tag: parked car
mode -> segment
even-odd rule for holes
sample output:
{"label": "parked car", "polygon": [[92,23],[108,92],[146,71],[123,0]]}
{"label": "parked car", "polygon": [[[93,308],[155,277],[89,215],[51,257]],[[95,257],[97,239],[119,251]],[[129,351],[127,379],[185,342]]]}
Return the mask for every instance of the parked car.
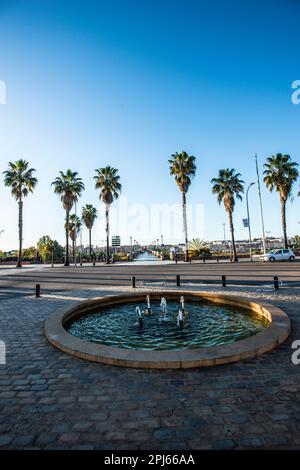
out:
{"label": "parked car", "polygon": [[268,261],[272,262],[279,261],[287,261],[287,260],[292,262],[295,261],[295,256],[294,252],[290,249],[276,249],[278,250],[271,251],[262,256],[261,255],[259,259],[263,261]]}

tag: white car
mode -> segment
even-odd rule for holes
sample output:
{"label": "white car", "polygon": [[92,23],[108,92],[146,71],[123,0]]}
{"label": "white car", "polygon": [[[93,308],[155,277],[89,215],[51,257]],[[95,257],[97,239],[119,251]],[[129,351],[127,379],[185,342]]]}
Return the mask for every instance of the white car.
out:
{"label": "white car", "polygon": [[294,252],[290,249],[276,249],[278,250],[271,251],[260,257],[260,260],[265,261],[275,262],[276,261],[285,261],[287,260],[292,262],[295,261],[295,256]]}

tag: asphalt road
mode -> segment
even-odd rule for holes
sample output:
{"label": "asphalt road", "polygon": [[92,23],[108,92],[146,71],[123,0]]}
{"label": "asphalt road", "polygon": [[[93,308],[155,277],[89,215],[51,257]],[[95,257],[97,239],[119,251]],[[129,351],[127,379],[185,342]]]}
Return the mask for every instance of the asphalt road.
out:
{"label": "asphalt road", "polygon": [[182,285],[205,283],[209,284],[220,283],[222,274],[226,275],[228,284],[263,285],[272,285],[274,275],[278,276],[283,285],[300,285],[300,262],[297,261],[293,263],[288,262],[268,263],[257,262],[227,263],[204,263],[200,262],[175,264],[154,262],[147,264],[132,263],[108,265],[100,264],[95,267],[91,266],[76,267],[72,266],[68,268],[61,266],[56,266],[52,268],[48,266],[32,266],[19,269],[8,267],[0,269],[0,292],[9,291],[22,294],[31,293],[37,283],[41,284],[41,288],[48,291],[58,291],[72,289],[87,289],[105,285],[120,286],[131,285],[131,276],[135,276],[137,287],[144,283],[159,283],[163,282],[175,285],[176,281],[176,275],[180,274]]}

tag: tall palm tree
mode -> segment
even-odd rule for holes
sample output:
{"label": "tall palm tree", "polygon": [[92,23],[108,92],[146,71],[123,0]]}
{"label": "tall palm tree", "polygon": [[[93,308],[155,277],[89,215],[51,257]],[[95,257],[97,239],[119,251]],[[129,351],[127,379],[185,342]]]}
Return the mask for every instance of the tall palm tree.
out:
{"label": "tall palm tree", "polygon": [[122,187],[119,181],[120,179],[118,174],[118,170],[110,166],[107,166],[102,168],[96,169],[96,174],[94,178],[96,182],[95,185],[95,189],[99,189],[100,193],[99,197],[105,205],[106,229],[106,262],[108,265],[110,261],[109,256],[109,213],[110,207],[113,201],[118,198]]}
{"label": "tall palm tree", "polygon": [[61,171],[59,172],[59,176],[51,183],[54,187],[54,192],[60,195],[63,206],[66,212],[66,222],[65,226],[66,240],[66,253],[64,266],[69,266],[69,245],[68,241],[69,235],[69,222],[70,212],[73,206],[74,202],[77,202],[81,194],[84,189],[84,184],[81,178],[77,177],[78,173],[68,169],[65,174]]}
{"label": "tall palm tree", "polygon": [[195,162],[196,158],[193,156],[188,155],[188,153],[184,151],[180,153],[176,152],[177,153],[171,155],[171,157],[168,161],[170,166],[170,174],[175,176],[175,181],[181,192],[182,196],[183,223],[183,228],[185,239],[185,261],[188,261],[189,257],[188,252],[188,236],[187,225],[186,202],[186,194],[188,190],[191,183],[191,180],[194,176],[196,172],[196,166]]}
{"label": "tall palm tree", "polygon": [[11,188],[11,193],[13,197],[17,200],[19,208],[19,247],[17,267],[22,267],[22,253],[23,231],[23,200],[28,194],[30,192],[32,193],[38,181],[33,175],[36,170],[33,168],[29,168],[29,164],[25,159],[20,159],[15,162],[9,162],[8,166],[8,170],[3,172],[5,185]]}
{"label": "tall palm tree", "polygon": [[240,173],[236,173],[234,169],[230,169],[228,168],[219,170],[218,177],[211,180],[212,185],[213,183],[212,193],[217,195],[217,200],[220,205],[223,200],[225,209],[228,214],[229,218],[229,223],[232,241],[233,256],[231,260],[235,262],[238,261],[236,251],[235,240],[234,236],[233,213],[235,205],[235,198],[242,200],[242,194],[244,191],[244,181],[240,179],[241,175]]}
{"label": "tall palm tree", "polygon": [[266,162],[264,165],[265,170],[264,173],[264,182],[271,193],[274,189],[279,193],[281,206],[282,225],[284,242],[285,249],[288,249],[288,244],[286,222],[286,203],[289,197],[291,197],[293,184],[297,179],[299,174],[297,168],[298,164],[292,161],[290,156],[279,153],[267,158]]}
{"label": "tall palm tree", "polygon": [[82,226],[82,223],[80,219],[76,214],[72,214],[69,218],[69,229],[68,227],[69,232],[69,236],[72,242],[72,250],[73,264],[75,261],[75,241],[79,233]]}
{"label": "tall palm tree", "polygon": [[91,204],[86,204],[82,209],[82,219],[85,225],[89,231],[89,258],[91,262],[92,254],[91,233],[92,228],[97,217],[97,209]]}

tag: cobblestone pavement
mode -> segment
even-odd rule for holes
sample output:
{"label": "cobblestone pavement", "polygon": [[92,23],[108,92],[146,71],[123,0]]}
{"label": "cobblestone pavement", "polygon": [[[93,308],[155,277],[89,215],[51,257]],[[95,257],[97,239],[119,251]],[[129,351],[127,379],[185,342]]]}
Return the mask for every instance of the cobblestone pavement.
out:
{"label": "cobblestone pavement", "polygon": [[[126,288],[103,288],[98,290],[58,292],[38,299],[28,296],[5,295],[5,291],[0,292],[0,340],[5,341],[7,349],[7,365],[0,365],[0,449],[34,448],[39,449],[243,449],[261,448],[300,449],[300,367],[291,363],[291,342],[295,339],[300,339],[300,288],[282,288],[278,292],[265,288],[227,288],[226,292],[275,303],[286,311],[292,321],[292,333],[290,338],[274,352],[266,354],[257,359],[212,368],[175,371],[148,371],[107,366],[76,359],[60,352],[48,344],[43,331],[45,319],[59,308],[66,305],[72,305],[84,298],[121,292]],[[201,290],[218,291],[222,288],[201,286]]]}

